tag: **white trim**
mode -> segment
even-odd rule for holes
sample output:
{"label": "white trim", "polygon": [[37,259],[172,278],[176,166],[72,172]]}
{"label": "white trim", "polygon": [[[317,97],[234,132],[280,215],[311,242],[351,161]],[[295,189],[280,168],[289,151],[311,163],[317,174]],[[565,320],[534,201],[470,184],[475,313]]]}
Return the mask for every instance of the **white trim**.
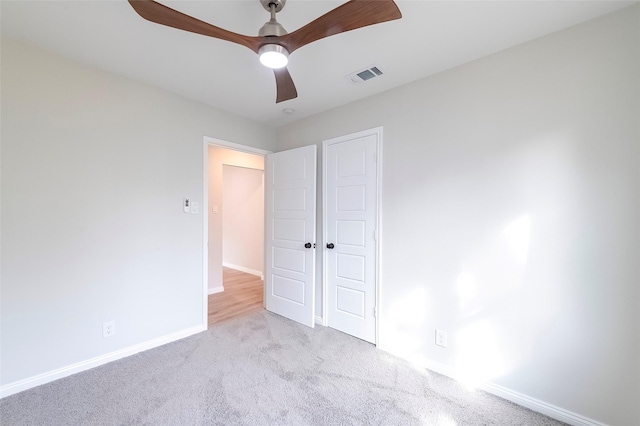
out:
{"label": "white trim", "polygon": [[233,264],[226,262],[223,261],[223,266],[226,267],[242,272],[257,276],[263,279],[264,275],[262,271],[256,270]]}
{"label": "white trim", "polygon": [[203,273],[202,279],[203,277],[202,320],[202,324],[208,328],[208,295],[210,294],[208,290],[209,284],[208,266],[209,258],[208,243],[209,237],[208,226],[209,206],[208,197],[209,187],[208,183],[209,179],[209,160],[208,149],[209,145],[207,141],[208,137],[204,136],[203,153],[203,195],[201,208],[203,219],[203,259],[202,263]]}
{"label": "white trim", "polygon": [[322,308],[322,322],[324,326],[328,326],[327,301],[327,257],[324,249],[328,239],[326,225],[327,219],[327,197],[326,182],[327,170],[326,149],[327,141],[323,141],[322,146],[322,151],[321,155],[322,159],[322,172],[321,176],[322,194],[322,215],[320,219],[322,226],[322,238],[317,247],[319,247],[321,251],[322,267],[321,276],[322,274],[322,282],[318,285],[322,285],[322,298],[321,302]]}
{"label": "white trim", "polygon": [[206,136],[204,136],[204,142],[205,146],[212,145],[252,154],[255,154],[265,156],[271,153],[271,151],[261,149],[236,143],[226,141]]}
{"label": "white trim", "polygon": [[208,289],[208,295],[214,294],[222,292],[224,292],[224,287],[222,286],[218,286],[216,287],[215,287]]}
{"label": "white trim", "polygon": [[208,198],[209,190],[209,159],[208,152],[209,146],[217,146],[242,152],[264,156],[272,152],[265,150],[206,136],[203,136],[203,196],[202,200],[203,222],[203,294],[202,323],[206,330],[208,326],[208,294],[214,294],[209,292],[208,283],[208,266],[209,256],[208,244],[209,202]]}
{"label": "white trim", "polygon": [[382,246],[381,241],[382,207],[382,169],[383,147],[383,127],[380,126],[370,130],[375,130],[378,136],[377,143],[377,194],[376,235],[376,283],[375,285],[376,297],[375,317],[376,325],[375,335],[376,347],[380,341],[379,332],[380,328],[381,296],[381,252]]}
{"label": "white trim", "polygon": [[605,424],[570,411],[520,393],[513,391],[509,389],[493,383],[487,383],[479,387],[483,390],[535,411],[574,426],[608,426]]}
{"label": "white trim", "polygon": [[324,321],[322,317],[316,315],[315,318],[315,324],[323,326],[325,326]]}
{"label": "white trim", "polygon": [[[322,142],[322,210],[323,238],[321,245],[322,249],[327,241],[327,229],[325,221],[327,217],[326,204],[327,197],[326,188],[327,163],[326,154],[326,148],[330,145],[343,142],[350,140],[372,135],[376,135],[376,153],[377,157],[376,162],[376,190],[377,194],[376,213],[376,226],[375,269],[376,273],[375,282],[375,308],[376,314],[374,318],[375,322],[375,341],[374,343],[377,347],[379,343],[380,292],[380,267],[381,229],[382,167],[383,125],[373,128],[329,139]],[[323,252],[322,257],[322,304],[323,310],[322,325],[328,325],[327,299],[327,287],[326,272],[327,264],[326,257]]]}
{"label": "white trim", "polygon": [[[574,426],[608,426],[606,424],[545,402],[496,384],[491,382],[479,384],[477,388],[535,411]],[[462,376],[456,369],[446,365],[429,360],[422,360],[419,364],[419,366],[446,376],[460,381]],[[387,352],[393,353],[391,350]]]}
{"label": "white trim", "polygon": [[0,387],[0,399],[53,381],[62,378],[123,358],[179,340],[207,330],[206,325],[196,326],[125,348],[64,367],[21,380]]}

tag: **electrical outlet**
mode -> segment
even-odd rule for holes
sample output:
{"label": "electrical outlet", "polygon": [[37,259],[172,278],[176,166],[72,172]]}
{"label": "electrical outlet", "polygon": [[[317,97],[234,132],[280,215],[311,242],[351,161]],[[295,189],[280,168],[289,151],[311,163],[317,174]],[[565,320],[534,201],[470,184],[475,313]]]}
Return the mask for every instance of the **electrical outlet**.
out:
{"label": "electrical outlet", "polygon": [[103,338],[110,337],[114,335],[115,335],[115,323],[114,321],[111,321],[103,323]]}
{"label": "electrical outlet", "polygon": [[435,344],[444,348],[447,348],[447,343],[448,345],[447,338],[447,332],[442,330],[436,329],[435,332]]}

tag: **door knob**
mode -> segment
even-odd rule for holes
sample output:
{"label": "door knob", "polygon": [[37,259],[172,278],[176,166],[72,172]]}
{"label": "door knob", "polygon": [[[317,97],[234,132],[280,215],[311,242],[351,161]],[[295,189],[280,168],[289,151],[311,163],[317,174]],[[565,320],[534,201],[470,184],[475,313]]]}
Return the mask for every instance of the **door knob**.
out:
{"label": "door knob", "polygon": [[325,246],[329,249],[334,249],[334,247],[335,247],[333,243],[329,243]]}
{"label": "door knob", "polygon": [[305,248],[309,249],[310,248],[312,247],[312,244],[309,242],[305,244]]}

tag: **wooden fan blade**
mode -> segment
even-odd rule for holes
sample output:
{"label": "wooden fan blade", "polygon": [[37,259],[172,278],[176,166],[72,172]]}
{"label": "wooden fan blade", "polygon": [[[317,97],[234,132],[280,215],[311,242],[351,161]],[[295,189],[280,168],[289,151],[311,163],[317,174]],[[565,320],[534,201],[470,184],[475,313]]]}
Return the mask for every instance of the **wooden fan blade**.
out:
{"label": "wooden fan blade", "polygon": [[277,43],[282,45],[291,53],[302,46],[327,37],[344,32],[380,23],[398,19],[402,17],[400,10],[393,0],[350,0],[350,1],[334,9],[301,28],[289,34],[279,37]]}
{"label": "wooden fan blade", "polygon": [[276,104],[287,100],[293,99],[297,97],[297,91],[294,83],[289,72],[286,67],[278,69],[274,69],[274,72],[276,80],[277,95]]}
{"label": "wooden fan blade", "polygon": [[260,38],[242,35],[220,28],[177,11],[152,0],[129,0],[129,2],[136,12],[143,18],[149,21],[182,30],[203,35],[228,41],[245,46],[257,53],[260,47]]}

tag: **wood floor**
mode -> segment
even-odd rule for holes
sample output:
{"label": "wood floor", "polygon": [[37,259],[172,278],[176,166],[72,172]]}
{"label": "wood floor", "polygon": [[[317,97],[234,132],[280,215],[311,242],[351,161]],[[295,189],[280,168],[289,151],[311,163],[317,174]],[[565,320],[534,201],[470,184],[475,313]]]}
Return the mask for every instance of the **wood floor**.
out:
{"label": "wood floor", "polygon": [[263,282],[260,277],[224,267],[223,270],[223,280],[224,292],[213,294],[208,296],[208,326],[213,324],[263,309]]}

